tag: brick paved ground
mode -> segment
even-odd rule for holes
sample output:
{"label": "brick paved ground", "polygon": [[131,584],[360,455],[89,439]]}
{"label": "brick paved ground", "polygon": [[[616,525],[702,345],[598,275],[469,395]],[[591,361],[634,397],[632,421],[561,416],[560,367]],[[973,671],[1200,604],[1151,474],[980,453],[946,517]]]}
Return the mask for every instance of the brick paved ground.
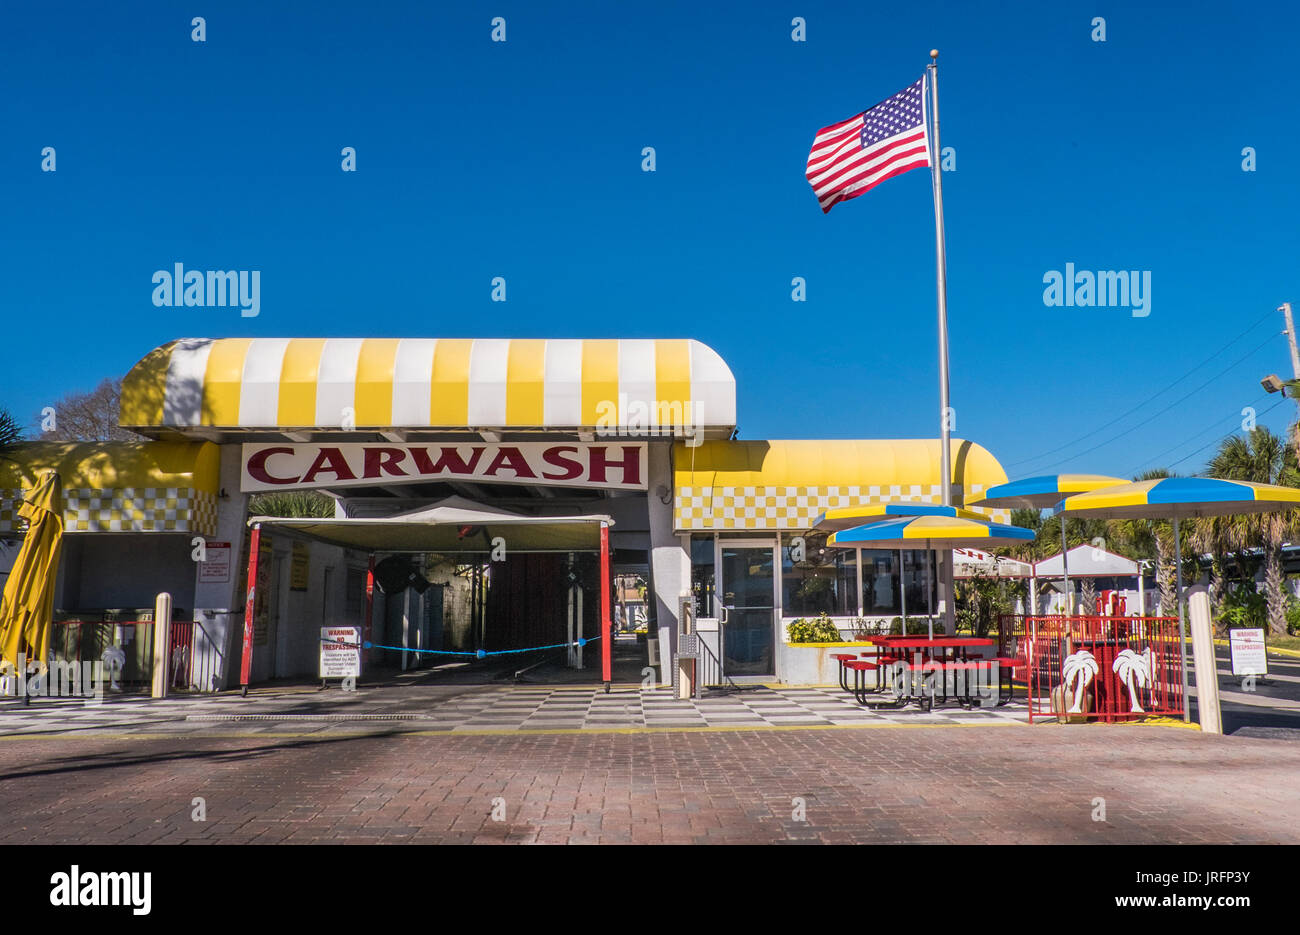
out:
{"label": "brick paved ground", "polygon": [[[1210,736],[1174,727],[1060,727],[1051,725],[573,733],[472,736],[418,734],[144,737],[12,737],[1,742],[0,842],[190,843],[363,842],[635,842],[656,843],[793,842],[861,843],[1106,842],[1155,843],[1244,842],[1300,843],[1300,743]],[[206,798],[207,822],[190,820],[194,796]],[[791,821],[795,796],[806,800],[807,822]],[[1092,821],[1095,797],[1105,797],[1106,822]],[[489,817],[496,796],[505,800],[506,822]]]}

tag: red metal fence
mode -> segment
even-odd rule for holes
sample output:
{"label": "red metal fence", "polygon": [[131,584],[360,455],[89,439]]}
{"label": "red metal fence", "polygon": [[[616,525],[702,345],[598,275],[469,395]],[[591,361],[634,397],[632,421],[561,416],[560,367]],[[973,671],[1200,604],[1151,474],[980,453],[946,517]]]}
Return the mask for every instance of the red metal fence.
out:
{"label": "red metal fence", "polygon": [[1029,717],[1081,717],[1113,722],[1155,715],[1182,716],[1185,702],[1182,689],[1183,663],[1177,617],[1082,616],[1031,616],[1005,615],[1000,618],[1000,655],[1023,660],[1015,675],[1027,677]]}

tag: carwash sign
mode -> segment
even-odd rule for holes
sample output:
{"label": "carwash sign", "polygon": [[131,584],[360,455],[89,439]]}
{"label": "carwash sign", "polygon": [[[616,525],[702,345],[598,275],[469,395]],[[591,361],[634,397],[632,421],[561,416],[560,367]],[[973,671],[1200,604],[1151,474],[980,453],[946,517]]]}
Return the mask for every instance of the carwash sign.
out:
{"label": "carwash sign", "polygon": [[529,443],[511,444],[332,444],[244,444],[242,454],[242,492],[329,487],[367,486],[451,480],[491,483],[512,483],[639,490],[647,489],[645,443]]}

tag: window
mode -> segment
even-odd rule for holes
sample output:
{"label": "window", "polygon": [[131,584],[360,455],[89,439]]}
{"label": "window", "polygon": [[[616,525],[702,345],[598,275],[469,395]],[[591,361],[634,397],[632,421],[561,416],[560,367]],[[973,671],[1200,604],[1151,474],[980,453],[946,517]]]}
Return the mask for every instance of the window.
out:
{"label": "window", "polygon": [[713,535],[696,535],[691,537],[690,547],[691,555],[691,584],[697,617],[713,617],[716,613],[714,600],[715,594],[715,544]]}
{"label": "window", "polygon": [[868,616],[895,615],[899,614],[898,552],[890,550],[864,550],[862,552],[863,571],[862,576],[864,593],[863,606],[864,615]]}
{"label": "window", "polygon": [[[907,589],[906,596],[906,609],[909,617],[925,616],[928,610],[937,613],[938,609],[937,584],[938,564],[933,553],[921,550],[911,550],[903,552],[904,583]],[[929,593],[929,601],[927,604],[927,585]]]}
{"label": "window", "polygon": [[930,606],[936,613],[938,606],[938,590],[937,585],[938,563],[933,560],[933,554],[922,550],[873,550],[863,549],[862,553],[863,571],[863,612],[865,616],[900,616],[904,607],[900,597],[900,553],[902,558],[902,581],[906,588],[906,609],[909,617],[923,616],[927,613],[926,584],[930,590]]}
{"label": "window", "polygon": [[[798,537],[784,534],[781,543],[782,571],[782,614],[788,617],[807,617],[825,613],[831,616],[858,616],[856,549],[827,547],[825,534],[809,533]],[[801,549],[794,541],[795,537],[803,540]]]}

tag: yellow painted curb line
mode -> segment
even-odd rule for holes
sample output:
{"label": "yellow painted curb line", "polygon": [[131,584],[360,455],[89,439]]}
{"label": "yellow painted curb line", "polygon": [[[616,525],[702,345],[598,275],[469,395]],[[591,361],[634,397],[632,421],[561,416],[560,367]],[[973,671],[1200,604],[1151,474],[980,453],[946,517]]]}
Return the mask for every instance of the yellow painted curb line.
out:
{"label": "yellow painted curb line", "polygon": [[[1134,721],[1117,722],[1091,721],[1073,724],[1063,724],[1057,721],[1054,715],[1048,714],[1041,721],[1042,725],[1065,727],[1081,727],[1094,726],[1123,728],[1144,726],[1171,727],[1201,731],[1201,724],[1194,722],[1185,722],[1178,718],[1172,718],[1161,716],[1156,716]],[[1039,723],[1032,725],[1038,727]]]}

